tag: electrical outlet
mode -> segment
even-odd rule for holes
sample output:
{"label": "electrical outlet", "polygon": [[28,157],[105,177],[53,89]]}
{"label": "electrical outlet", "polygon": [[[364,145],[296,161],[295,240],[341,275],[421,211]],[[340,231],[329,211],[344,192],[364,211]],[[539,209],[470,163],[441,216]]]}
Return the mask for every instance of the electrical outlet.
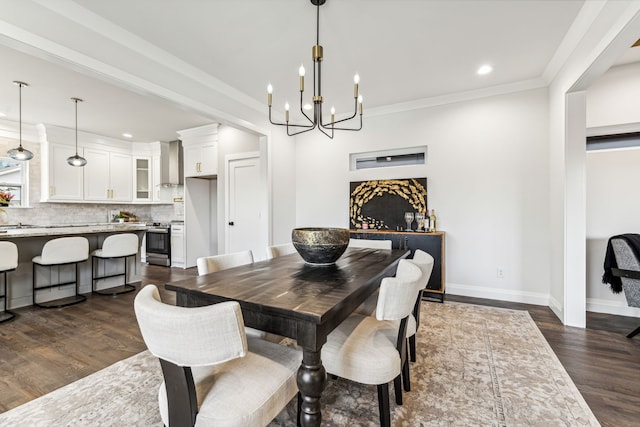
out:
{"label": "electrical outlet", "polygon": [[497,267],[496,274],[497,278],[501,278],[500,279],[504,278],[504,269],[501,267]]}

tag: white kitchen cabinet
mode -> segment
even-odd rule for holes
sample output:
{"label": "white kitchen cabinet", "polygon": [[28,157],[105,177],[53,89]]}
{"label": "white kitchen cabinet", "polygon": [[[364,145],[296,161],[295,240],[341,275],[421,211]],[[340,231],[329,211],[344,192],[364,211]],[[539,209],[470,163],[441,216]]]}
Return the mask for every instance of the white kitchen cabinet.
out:
{"label": "white kitchen cabinet", "polygon": [[185,249],[184,228],[184,224],[172,224],[171,229],[171,266],[174,267],[185,268]]}
{"label": "white kitchen cabinet", "polygon": [[199,145],[184,147],[184,163],[185,177],[214,176],[218,174],[218,170],[217,141]]}
{"label": "white kitchen cabinet", "polygon": [[[48,192],[45,186],[42,192],[42,201],[83,201],[83,168],[70,166],[67,162],[68,157],[75,155],[75,147],[68,145],[52,143],[48,145],[48,161],[42,163],[47,166],[43,174],[43,182],[48,183]],[[82,155],[82,149],[79,147],[79,154]]]}
{"label": "white kitchen cabinet", "polygon": [[132,156],[126,154],[91,148],[85,148],[84,152],[84,156],[87,160],[87,164],[84,168],[84,201],[90,201],[125,202],[132,202]]}
{"label": "white kitchen cabinet", "polygon": [[133,201],[138,202],[151,201],[153,197],[152,161],[151,157],[134,156],[133,161],[133,168],[134,186]]}
{"label": "white kitchen cabinet", "polygon": [[184,177],[215,177],[218,173],[218,123],[181,131],[178,131],[184,151]]}

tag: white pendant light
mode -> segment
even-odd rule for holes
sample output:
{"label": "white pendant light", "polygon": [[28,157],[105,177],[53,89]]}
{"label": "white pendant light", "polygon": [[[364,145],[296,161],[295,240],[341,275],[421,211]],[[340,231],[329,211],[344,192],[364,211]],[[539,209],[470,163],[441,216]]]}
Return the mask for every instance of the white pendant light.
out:
{"label": "white pendant light", "polygon": [[20,81],[14,81],[13,83],[19,86],[19,147],[9,150],[7,153],[9,157],[15,160],[26,161],[31,160],[34,156],[32,152],[22,147],[22,122],[21,113],[22,109],[21,104],[21,91],[23,86],[28,86],[28,84]]}
{"label": "white pendant light", "polygon": [[75,146],[76,150],[75,151],[75,155],[67,158],[67,163],[72,166],[77,167],[82,167],[87,164],[87,160],[84,158],[78,155],[78,136],[77,113],[77,102],[83,102],[83,100],[78,98],[70,98],[75,104]]}

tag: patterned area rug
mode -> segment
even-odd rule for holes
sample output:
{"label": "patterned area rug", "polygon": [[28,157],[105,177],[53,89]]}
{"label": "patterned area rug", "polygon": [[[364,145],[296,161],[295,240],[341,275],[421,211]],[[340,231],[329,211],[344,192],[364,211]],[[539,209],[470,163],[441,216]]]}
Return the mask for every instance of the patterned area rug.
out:
{"label": "patterned area rug", "polygon": [[[448,302],[442,304],[424,302],[422,308],[421,323],[418,335],[418,362],[411,364],[411,392],[404,394],[404,405],[396,406],[390,385],[392,421],[395,426],[599,426],[598,422],[535,324],[527,312]],[[162,426],[157,407],[157,389],[162,379],[158,360],[145,351],[0,415],[0,425],[63,426]],[[376,386],[364,386],[339,379],[329,381],[322,400],[323,426],[379,426]],[[295,399],[271,422],[271,426],[295,426],[296,404]]]}

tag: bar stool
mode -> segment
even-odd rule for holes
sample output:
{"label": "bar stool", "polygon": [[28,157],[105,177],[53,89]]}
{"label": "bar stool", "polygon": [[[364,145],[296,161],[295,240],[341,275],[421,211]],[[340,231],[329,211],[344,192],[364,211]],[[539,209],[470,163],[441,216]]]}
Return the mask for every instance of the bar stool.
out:
{"label": "bar stool", "polygon": [[[123,233],[108,236],[104,241],[101,249],[94,250],[92,253],[92,290],[95,294],[112,296],[130,292],[135,291],[136,287],[127,283],[128,271],[128,263],[127,261],[129,257],[135,257],[138,251],[139,240],[137,235],[132,233]],[[96,287],[96,280],[124,276],[124,284],[110,288],[98,290]],[[106,274],[106,261],[110,259],[124,259],[124,273]],[[100,260],[103,260],[103,265],[105,268],[105,274],[102,276],[96,276],[96,260],[99,268]]]}
{"label": "bar stool", "polygon": [[[88,260],[89,250],[88,240],[84,237],[63,237],[47,241],[43,247],[41,256],[37,256],[32,259],[33,267],[33,305],[45,308],[59,308],[79,303],[86,300],[85,296],[79,294],[79,280],[78,263]],[[73,281],[64,282],[37,287],[36,282],[36,266],[41,266],[48,267],[50,272],[51,267],[69,265],[75,263],[75,276]],[[36,302],[36,293],[40,290],[74,284],[75,284],[75,295],[45,302],[40,303]]]}
{"label": "bar stool", "polygon": [[0,314],[0,323],[13,319],[16,315],[7,309],[8,291],[7,272],[15,270],[18,264],[18,252],[16,244],[12,242],[0,241],[0,270],[4,275],[4,289],[2,294],[0,294],[0,298],[4,301],[3,306],[3,310]]}

